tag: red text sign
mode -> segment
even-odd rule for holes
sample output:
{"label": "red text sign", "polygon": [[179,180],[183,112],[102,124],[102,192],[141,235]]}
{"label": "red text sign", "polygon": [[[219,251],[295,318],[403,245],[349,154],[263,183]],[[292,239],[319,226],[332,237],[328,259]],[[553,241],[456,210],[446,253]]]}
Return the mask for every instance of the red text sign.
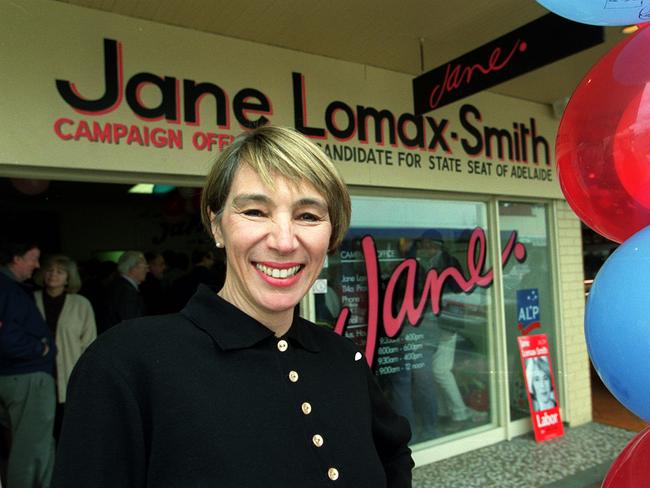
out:
{"label": "red text sign", "polygon": [[554,14],[549,13],[493,41],[420,75],[413,80],[414,114],[420,115],[486,89],[513,78],[603,42],[604,38],[604,28],[574,22]]}
{"label": "red text sign", "polygon": [[[378,339],[380,316],[387,337],[396,337],[406,320],[413,326],[417,325],[428,304],[434,314],[440,313],[440,303],[444,282],[449,279],[453,280],[464,293],[471,293],[477,286],[486,287],[492,284],[494,277],[492,268],[484,271],[487,247],[485,232],[480,228],[475,228],[470,237],[466,257],[468,277],[464,276],[461,271],[453,267],[449,267],[439,272],[433,268],[427,272],[424,285],[418,297],[416,297],[416,275],[417,263],[415,259],[405,259],[393,271],[383,292],[383,297],[380,297],[380,278],[375,244],[372,236],[365,236],[361,241],[366,271],[368,291],[368,325],[365,352],[367,363],[372,366]],[[512,232],[502,253],[502,265],[505,265],[513,254],[518,261],[524,261],[526,254],[524,244],[516,242],[516,232]],[[335,332],[343,335],[350,312],[349,308],[343,307],[340,312],[335,325]],[[397,291],[396,285],[404,275],[406,279],[406,285],[403,291]],[[393,304],[402,302],[397,314],[393,314]],[[395,296],[400,292],[404,296]]]}

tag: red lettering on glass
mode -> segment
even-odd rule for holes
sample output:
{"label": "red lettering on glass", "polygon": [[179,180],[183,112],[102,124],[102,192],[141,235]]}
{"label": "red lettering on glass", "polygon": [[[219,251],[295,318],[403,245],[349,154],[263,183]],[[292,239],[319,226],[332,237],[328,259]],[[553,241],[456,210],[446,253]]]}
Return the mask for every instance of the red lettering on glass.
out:
{"label": "red lettering on glass", "polygon": [[[440,301],[445,280],[452,279],[464,293],[471,293],[476,286],[487,287],[492,283],[494,275],[492,267],[483,273],[486,257],[487,244],[485,233],[482,228],[476,228],[471,234],[467,251],[467,267],[470,278],[465,278],[460,270],[450,266],[439,272],[431,268],[427,273],[421,295],[415,304],[416,275],[417,263],[415,259],[410,258],[403,261],[394,269],[387,283],[383,298],[382,320],[385,334],[389,337],[394,337],[399,333],[406,319],[411,326],[415,326],[419,321],[428,302],[434,315],[440,313]],[[365,354],[368,365],[372,366],[378,338],[380,292],[377,253],[374,241],[371,236],[366,236],[361,240],[366,270],[368,291],[368,321]],[[518,261],[524,261],[526,254],[525,245],[516,242],[517,233],[513,230],[501,255],[502,266],[506,265],[513,253]],[[406,284],[401,305],[395,317],[392,312],[395,301],[395,288],[404,272]],[[334,330],[338,335],[343,335],[349,316],[349,307],[344,307],[339,313]]]}
{"label": "red lettering on glass", "polygon": [[432,88],[429,100],[430,109],[436,108],[445,94],[453,92],[464,84],[470,84],[475,71],[479,71],[482,75],[487,75],[492,72],[499,71],[508,65],[513,57],[517,50],[524,52],[528,46],[518,38],[510,52],[500,61],[502,53],[501,47],[494,48],[490,54],[486,67],[478,63],[471,66],[465,66],[458,64],[452,67],[451,63],[447,64],[443,83],[436,85]]}

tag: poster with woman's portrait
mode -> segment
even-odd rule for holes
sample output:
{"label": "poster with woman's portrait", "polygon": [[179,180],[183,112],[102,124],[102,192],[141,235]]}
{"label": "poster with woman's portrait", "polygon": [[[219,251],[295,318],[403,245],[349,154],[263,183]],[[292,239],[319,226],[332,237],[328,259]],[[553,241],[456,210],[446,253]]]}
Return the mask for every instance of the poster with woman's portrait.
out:
{"label": "poster with woman's portrait", "polygon": [[563,435],[563,426],[560,414],[558,398],[552,369],[547,336],[543,334],[528,336],[519,336],[518,340],[525,383],[536,440],[539,442]]}

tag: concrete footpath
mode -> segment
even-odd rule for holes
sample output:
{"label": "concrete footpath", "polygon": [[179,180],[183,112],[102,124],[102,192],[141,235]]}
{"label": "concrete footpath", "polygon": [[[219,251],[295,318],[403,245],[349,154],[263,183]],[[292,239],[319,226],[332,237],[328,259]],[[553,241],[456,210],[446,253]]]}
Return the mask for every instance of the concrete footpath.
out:
{"label": "concrete footpath", "polygon": [[576,428],[566,428],[564,437],[539,444],[535,442],[532,433],[415,469],[413,488],[507,488],[511,487],[524,488],[598,488],[613,461],[636,433],[602,424],[590,423]]}

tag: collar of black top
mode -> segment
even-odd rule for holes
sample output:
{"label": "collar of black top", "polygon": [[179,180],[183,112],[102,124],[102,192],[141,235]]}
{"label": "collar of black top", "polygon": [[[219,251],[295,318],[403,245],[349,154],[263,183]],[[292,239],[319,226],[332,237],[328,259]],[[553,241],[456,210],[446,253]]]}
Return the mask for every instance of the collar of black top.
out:
{"label": "collar of black top", "polygon": [[[181,312],[185,316],[193,323],[210,335],[213,339],[223,350],[242,349],[251,347],[260,342],[273,336],[273,332],[262,324],[219,296],[216,292],[205,285],[201,284],[194,295]],[[311,352],[318,352],[320,348],[311,328],[316,326],[300,318],[296,310],[290,328],[283,338]]]}

